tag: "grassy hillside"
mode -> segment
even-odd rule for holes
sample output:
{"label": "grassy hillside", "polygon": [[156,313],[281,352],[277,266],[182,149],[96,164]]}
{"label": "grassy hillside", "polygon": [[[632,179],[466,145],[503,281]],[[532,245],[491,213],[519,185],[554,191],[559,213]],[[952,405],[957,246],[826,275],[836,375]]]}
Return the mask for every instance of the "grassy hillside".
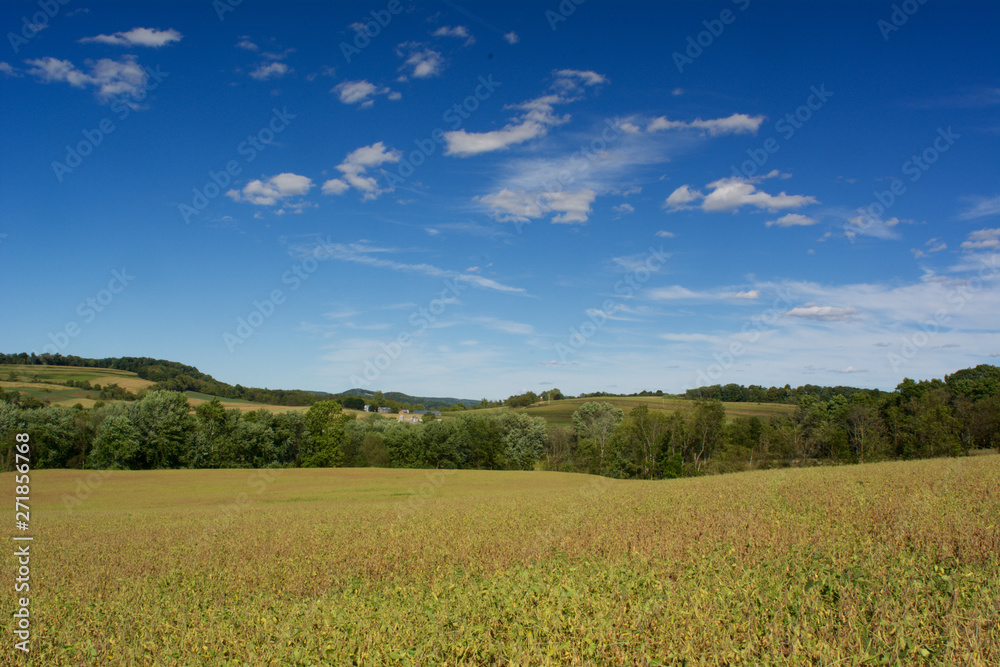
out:
{"label": "grassy hillside", "polygon": [[[1000,665],[1000,502],[1000,455],[987,456],[801,470],[785,470],[658,482],[626,481],[558,473],[352,469],[154,471],[142,472],[39,471],[32,474],[32,657],[39,665],[153,665],[158,664],[381,665],[923,664]],[[13,548],[0,555],[3,571],[15,571]],[[3,615],[0,631],[11,637],[12,614]],[[13,478],[0,475],[12,506]]]}
{"label": "grassy hillside", "polygon": [[[550,425],[567,426],[571,425],[571,415],[585,402],[607,402],[620,408],[627,414],[633,408],[642,404],[647,405],[652,410],[663,410],[671,413],[676,410],[686,412],[694,408],[695,402],[686,399],[667,397],[602,397],[598,398],[576,398],[551,401],[516,410],[525,412],[529,415],[543,417]],[[766,417],[773,415],[789,415],[795,412],[796,406],[782,404],[724,403],[727,418],[740,415]],[[474,411],[478,413],[498,412],[509,408],[490,408]],[[461,413],[445,413],[446,415]]]}
{"label": "grassy hillside", "polygon": [[[65,386],[65,381],[84,382],[105,387],[113,383],[134,393],[154,387],[155,383],[141,378],[135,373],[113,369],[82,367],[23,365],[2,365],[0,369],[0,387],[8,390],[12,389],[42,401],[66,407],[80,404],[85,408],[91,408],[100,399],[99,390]],[[247,411],[263,408],[277,412],[292,410],[305,411],[308,407],[275,406],[238,399],[222,398],[221,402],[227,409],[231,408]],[[213,396],[197,392],[187,391],[188,401],[193,408],[201,403],[212,400]],[[12,373],[17,380],[9,380]]]}

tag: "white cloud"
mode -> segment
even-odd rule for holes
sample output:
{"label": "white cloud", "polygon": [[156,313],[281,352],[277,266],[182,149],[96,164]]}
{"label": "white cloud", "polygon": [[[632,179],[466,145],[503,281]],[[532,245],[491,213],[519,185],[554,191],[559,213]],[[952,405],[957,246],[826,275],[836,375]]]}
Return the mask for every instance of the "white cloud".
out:
{"label": "white cloud", "polygon": [[688,185],[682,185],[671,193],[665,201],[665,206],[672,211],[689,208],[688,204],[704,197],[700,191],[691,189]]}
{"label": "white cloud", "polygon": [[334,179],[328,180],[322,185],[321,192],[328,195],[338,195],[342,194],[348,190],[350,186],[344,181],[338,178]]}
{"label": "white cloud", "polygon": [[761,291],[757,289],[752,290],[740,291],[736,293],[731,296],[732,299],[749,300],[755,300],[760,298]]}
{"label": "white cloud", "polygon": [[542,217],[551,213],[558,213],[552,219],[552,223],[584,223],[588,220],[592,204],[596,197],[596,191],[586,188],[575,191],[547,192],[534,193],[523,191],[515,191],[505,188],[496,193],[477,197],[474,200],[487,205],[492,211],[491,215],[498,220],[503,221],[525,222]]}
{"label": "white cloud", "polygon": [[717,342],[719,338],[711,335],[699,333],[667,333],[663,334],[658,334],[658,338],[672,342]]}
{"label": "white cloud", "polygon": [[970,220],[1000,214],[1000,196],[990,198],[980,197],[965,198],[972,204],[968,209],[957,216],[959,220]]}
{"label": "white cloud", "polygon": [[511,31],[503,35],[505,40],[511,45],[519,43],[519,38],[515,31]]}
{"label": "white cloud", "polygon": [[655,233],[655,236],[665,238],[674,238],[675,234],[672,232],[664,230],[660,230]]}
{"label": "white cloud", "polygon": [[900,235],[893,228],[903,221],[896,217],[884,220],[879,217],[870,216],[866,214],[852,217],[848,219],[848,225],[844,229],[844,235],[849,239],[853,239],[859,235],[885,239],[897,239]]}
{"label": "white cloud", "polygon": [[372,106],[374,102],[373,97],[377,95],[387,95],[388,99],[397,100],[401,98],[401,94],[393,91],[386,87],[378,87],[364,79],[359,81],[343,81],[330,91],[337,93],[340,101],[345,104],[359,104],[363,109]]}
{"label": "white cloud", "polygon": [[237,47],[253,52],[257,52],[260,50],[258,45],[250,40],[249,36],[241,36],[239,41],[236,45]]}
{"label": "white cloud", "polygon": [[272,177],[266,180],[255,179],[246,184],[241,191],[231,190],[225,194],[237,202],[246,202],[256,205],[271,206],[284,199],[307,194],[313,184],[312,180],[304,176],[286,172]]}
{"label": "white cloud", "polygon": [[797,208],[819,202],[814,197],[802,195],[789,195],[784,192],[774,195],[758,190],[751,180],[738,177],[727,177],[708,184],[710,192],[706,195],[685,185],[678,188],[669,196],[664,205],[670,212],[691,207],[690,204],[701,198],[700,208],[707,212],[736,211],[745,206],[751,206],[773,212],[784,209]]}
{"label": "white cloud", "polygon": [[526,323],[522,323],[491,317],[475,317],[468,320],[480,325],[487,329],[498,331],[505,333],[517,335],[534,335],[535,331],[532,325]]}
{"label": "white cloud", "polygon": [[446,144],[445,154],[460,157],[467,157],[487,152],[505,150],[511,146],[545,136],[549,128],[569,121],[569,115],[557,116],[554,112],[554,105],[570,103],[581,98],[576,94],[580,91],[579,80],[589,87],[608,80],[595,72],[572,70],[557,70],[555,82],[549,87],[558,92],[546,94],[511,107],[522,111],[501,129],[481,133],[469,132],[463,129],[444,133]]}
{"label": "white cloud", "polygon": [[367,201],[375,199],[383,193],[392,190],[380,188],[376,179],[367,173],[369,169],[375,169],[388,162],[396,163],[400,160],[401,152],[393,149],[387,149],[383,142],[378,142],[369,146],[360,147],[347,155],[342,163],[336,167],[342,173],[342,177],[328,180],[323,185],[321,191],[325,194],[337,195],[342,194],[352,187],[363,193],[362,201]]}
{"label": "white cloud", "polygon": [[148,76],[147,72],[137,63],[134,56],[128,55],[118,60],[102,59],[96,61],[85,61],[91,71],[87,74],[68,61],[49,57],[24,61],[30,66],[28,73],[46,83],[55,82],[64,82],[74,87],[81,88],[92,86],[96,88],[98,98],[105,102],[114,97],[135,92],[144,87]]}
{"label": "white cloud", "polygon": [[261,63],[256,69],[249,73],[250,77],[260,81],[263,81],[276,78],[280,78],[290,71],[289,65],[279,62]]}
{"label": "white cloud", "polygon": [[440,53],[415,42],[400,44],[396,51],[399,56],[405,58],[404,63],[399,69],[403,71],[408,71],[409,76],[416,78],[427,78],[439,75],[444,68],[444,59]]}
{"label": "white cloud", "polygon": [[632,214],[635,210],[634,206],[627,203],[624,203],[613,207],[613,210],[620,214]]}
{"label": "white cloud", "polygon": [[[377,255],[393,254],[400,251],[393,248],[370,247],[362,243],[343,244],[339,243],[324,243],[321,248],[325,254],[333,259],[399,272],[429,276],[435,278],[448,278],[484,289],[507,293],[524,294],[523,288],[509,286],[473,273],[450,271],[426,263],[414,264],[402,263],[376,256]],[[296,252],[317,253],[315,245],[292,249]]]}
{"label": "white cloud", "polygon": [[463,39],[465,39],[464,46],[469,46],[475,43],[475,39],[465,26],[456,26],[452,27],[446,26],[442,26],[433,32],[431,36],[440,37],[453,37]]}
{"label": "white cloud", "polygon": [[817,219],[807,216],[799,214],[787,214],[775,220],[768,221],[765,225],[769,227],[774,226],[788,227],[791,226],[808,226],[815,225],[818,221]]}
{"label": "white cloud", "polygon": [[695,129],[705,131],[711,136],[716,136],[728,134],[739,134],[743,133],[756,134],[765,117],[761,116],[749,116],[745,114],[735,113],[728,117],[708,120],[697,119],[690,122],[668,120],[664,115],[650,121],[646,128],[648,132],[655,132],[665,130],[674,130]]}
{"label": "white cloud", "polygon": [[21,75],[18,71],[13,68],[9,63],[0,61],[0,74],[11,77],[20,77]]}
{"label": "white cloud", "polygon": [[583,71],[570,69],[555,70],[557,77],[568,79],[574,79],[579,80],[584,86],[594,86],[609,83],[609,78],[590,70]]}
{"label": "white cloud", "polygon": [[157,48],[182,40],[182,34],[173,29],[161,30],[153,28],[134,28],[126,32],[117,32],[111,35],[99,35],[92,37],[86,37],[79,40],[80,43],[98,43],[119,46],[141,46]]}
{"label": "white cloud", "polygon": [[786,312],[788,316],[812,320],[828,322],[833,321],[851,321],[856,319],[859,312],[856,308],[846,307],[822,306],[810,305],[806,305],[793,308]]}
{"label": "white cloud", "polygon": [[467,157],[486,152],[504,150],[513,145],[525,142],[546,135],[547,125],[529,119],[517,124],[510,124],[499,130],[481,133],[472,133],[462,130],[445,132],[444,136],[447,144],[445,154],[461,157]]}
{"label": "white cloud", "polygon": [[983,229],[971,232],[968,236],[968,240],[962,243],[961,247],[966,250],[1000,249],[1000,227],[993,229]]}

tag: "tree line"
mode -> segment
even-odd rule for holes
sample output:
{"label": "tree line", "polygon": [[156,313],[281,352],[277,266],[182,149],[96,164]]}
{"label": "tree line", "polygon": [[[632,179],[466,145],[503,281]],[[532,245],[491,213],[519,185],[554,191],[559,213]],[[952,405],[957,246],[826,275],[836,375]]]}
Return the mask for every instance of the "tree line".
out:
{"label": "tree line", "polygon": [[965,455],[975,449],[1000,448],[1000,367],[983,365],[930,381],[903,380],[892,393],[858,389],[849,397],[834,394],[828,401],[805,394],[791,416],[727,416],[719,399],[696,399],[689,410],[670,413],[639,404],[627,414],[606,400],[585,402],[573,413],[570,427],[547,426],[543,419],[515,409],[487,413],[460,411],[444,420],[412,425],[375,414],[355,420],[337,400],[320,400],[304,412],[241,411],[225,408],[217,398],[191,409],[185,394],[167,390],[146,391],[134,400],[110,403],[91,409],[36,406],[17,392],[0,390],[0,461],[4,470],[12,469],[14,434],[28,431],[32,440],[32,465],[37,468],[114,468],[118,469],[353,466],[535,470],[539,469],[590,473],[622,478],[659,479],[762,468]]}

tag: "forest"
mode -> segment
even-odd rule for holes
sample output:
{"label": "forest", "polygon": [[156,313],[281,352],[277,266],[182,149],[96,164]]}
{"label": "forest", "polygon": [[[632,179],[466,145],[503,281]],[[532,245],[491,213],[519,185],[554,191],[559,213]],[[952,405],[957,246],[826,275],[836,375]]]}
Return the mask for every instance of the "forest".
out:
{"label": "forest", "polygon": [[627,413],[600,398],[582,404],[573,414],[571,427],[554,426],[524,410],[462,411],[420,424],[407,424],[375,414],[357,420],[336,400],[319,400],[305,412],[227,411],[217,398],[191,409],[184,394],[166,389],[148,390],[132,400],[104,403],[90,409],[43,406],[24,400],[18,392],[0,390],[0,447],[3,469],[10,470],[15,433],[31,433],[33,468],[119,469],[309,467],[373,467],[515,470],[542,469],[596,474],[619,478],[659,479],[766,468],[966,455],[975,450],[1000,448],[1000,367],[984,364],[930,381],[903,380],[892,392],[859,389],[847,394],[834,392],[826,399],[809,391],[795,397],[797,407],[791,416],[728,416],[719,398],[694,398],[691,410],[670,412],[638,405]]}

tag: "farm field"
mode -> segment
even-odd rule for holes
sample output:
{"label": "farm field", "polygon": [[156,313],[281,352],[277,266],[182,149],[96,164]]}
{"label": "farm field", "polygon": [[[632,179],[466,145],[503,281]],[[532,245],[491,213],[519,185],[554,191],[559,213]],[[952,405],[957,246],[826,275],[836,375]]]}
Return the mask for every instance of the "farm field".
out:
{"label": "farm field", "polygon": [[[142,472],[40,471],[32,473],[32,660],[38,665],[636,665],[669,664],[744,665],[881,664],[996,665],[1000,654],[1000,455],[761,472],[656,482],[626,481],[563,473],[370,469],[179,470]],[[3,572],[14,572],[12,549],[2,556]],[[3,474],[4,488],[13,495],[13,475]],[[0,625],[11,638],[10,613]]]}
{"label": "farm field", "polygon": [[[670,397],[613,397],[571,398],[537,404],[526,408],[517,408],[513,410],[524,411],[527,415],[542,417],[552,426],[572,426],[571,415],[583,404],[589,402],[607,402],[623,410],[625,414],[638,405],[646,405],[651,410],[661,410],[671,413],[677,410],[686,413],[694,409],[695,402],[687,399]],[[751,416],[766,417],[794,414],[796,405],[762,403],[724,402],[725,413],[728,418],[736,416]],[[511,408],[476,409],[475,414],[504,411]],[[444,416],[460,414],[445,412]]]}
{"label": "farm field", "polygon": [[[114,369],[62,366],[16,365],[2,365],[0,369],[0,388],[8,390],[14,389],[25,395],[63,407],[71,407],[79,403],[85,408],[92,408],[99,399],[99,391],[64,386],[66,381],[88,382],[103,386],[115,384],[134,393],[154,386],[154,382],[139,377],[135,373]],[[225,408],[246,411],[265,409],[275,412],[297,411],[305,412],[309,406],[277,406],[237,399],[219,398]],[[187,390],[188,401],[192,409],[204,402],[211,401],[214,396]],[[9,381],[11,372],[17,377],[16,381]]]}

